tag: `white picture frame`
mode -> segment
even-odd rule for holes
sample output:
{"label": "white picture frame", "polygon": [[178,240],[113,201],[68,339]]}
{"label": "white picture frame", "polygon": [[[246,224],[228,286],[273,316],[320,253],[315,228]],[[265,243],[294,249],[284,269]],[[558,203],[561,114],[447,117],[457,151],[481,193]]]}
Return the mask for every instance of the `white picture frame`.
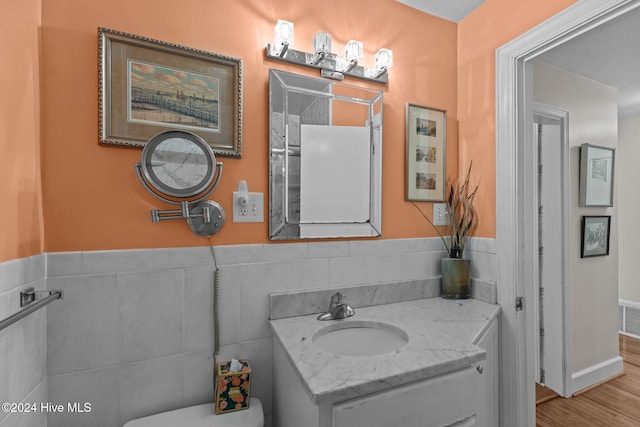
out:
{"label": "white picture frame", "polygon": [[608,147],[598,146],[585,143],[581,145],[580,152],[580,198],[579,196],[580,207],[613,207],[613,198],[615,163],[615,149]]}
{"label": "white picture frame", "polygon": [[410,201],[422,201],[441,202],[445,201],[446,173],[446,111],[438,109],[412,104],[407,104],[406,113],[406,199]]}

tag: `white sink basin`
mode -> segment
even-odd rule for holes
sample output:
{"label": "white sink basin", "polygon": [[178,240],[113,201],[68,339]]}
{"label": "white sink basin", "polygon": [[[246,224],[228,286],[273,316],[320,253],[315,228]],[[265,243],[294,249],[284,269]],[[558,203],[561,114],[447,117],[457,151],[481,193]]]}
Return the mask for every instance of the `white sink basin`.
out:
{"label": "white sink basin", "polygon": [[401,329],[392,325],[380,322],[361,321],[348,321],[350,322],[332,324],[316,332],[312,338],[312,343],[323,350],[337,355],[354,356],[368,356],[384,354],[397,350],[408,342],[408,335]]}

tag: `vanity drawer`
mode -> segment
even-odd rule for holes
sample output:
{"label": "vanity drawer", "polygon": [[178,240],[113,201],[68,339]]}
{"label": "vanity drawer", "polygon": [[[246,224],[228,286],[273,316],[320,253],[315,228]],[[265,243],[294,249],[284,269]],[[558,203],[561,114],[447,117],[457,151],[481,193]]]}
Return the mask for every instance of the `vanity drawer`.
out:
{"label": "vanity drawer", "polygon": [[475,368],[470,367],[456,372],[405,386],[396,388],[392,390],[332,405],[332,427],[387,427],[391,426],[416,427],[475,426],[476,406],[476,389],[477,373]]}

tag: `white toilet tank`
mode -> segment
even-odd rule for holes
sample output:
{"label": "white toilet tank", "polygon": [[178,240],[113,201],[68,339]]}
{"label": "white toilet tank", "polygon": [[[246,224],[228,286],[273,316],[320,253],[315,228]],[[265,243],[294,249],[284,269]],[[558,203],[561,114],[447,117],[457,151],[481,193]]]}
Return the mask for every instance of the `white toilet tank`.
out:
{"label": "white toilet tank", "polygon": [[215,408],[213,403],[199,405],[175,410],[129,421],[123,427],[127,427],[227,427],[263,427],[264,423],[264,418],[262,404],[257,398],[250,398],[249,409],[234,412],[225,414],[215,415]]}

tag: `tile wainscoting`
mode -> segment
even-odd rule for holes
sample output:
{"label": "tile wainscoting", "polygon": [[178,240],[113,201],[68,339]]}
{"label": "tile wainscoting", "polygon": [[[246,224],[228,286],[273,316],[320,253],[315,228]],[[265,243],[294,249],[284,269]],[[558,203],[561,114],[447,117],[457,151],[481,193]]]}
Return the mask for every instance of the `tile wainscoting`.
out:
{"label": "tile wainscoting", "polygon": [[[41,309],[8,327],[0,332],[0,403],[23,404],[37,402],[36,412],[17,411],[19,407],[15,406],[16,412],[0,411],[0,427],[47,427],[47,415],[40,410],[39,402],[47,402],[46,343],[46,309]],[[45,290],[45,254],[0,263],[0,320],[20,311],[19,294],[24,288],[33,287],[37,290]],[[59,304],[58,300],[51,304]]]}
{"label": "tile wainscoting", "polygon": [[[49,402],[66,405],[70,402],[91,403],[91,413],[49,413],[49,427],[99,425],[103,427],[119,427],[131,419],[159,412],[210,401],[213,396],[213,258],[209,246],[185,248],[49,253],[41,256],[46,262],[46,288],[65,290],[64,300],[49,305],[46,310],[46,372],[41,383]],[[425,296],[431,296],[434,281],[439,275],[439,259],[445,255],[439,238],[420,239],[366,240],[223,246],[213,248],[219,269],[220,359],[249,358],[253,367],[252,394],[263,402],[267,427],[271,425],[272,350],[269,323],[269,294],[384,284],[385,291],[411,283],[427,283]],[[467,254],[472,260],[472,295],[491,303],[496,301],[496,252],[494,239],[471,239]]]}

